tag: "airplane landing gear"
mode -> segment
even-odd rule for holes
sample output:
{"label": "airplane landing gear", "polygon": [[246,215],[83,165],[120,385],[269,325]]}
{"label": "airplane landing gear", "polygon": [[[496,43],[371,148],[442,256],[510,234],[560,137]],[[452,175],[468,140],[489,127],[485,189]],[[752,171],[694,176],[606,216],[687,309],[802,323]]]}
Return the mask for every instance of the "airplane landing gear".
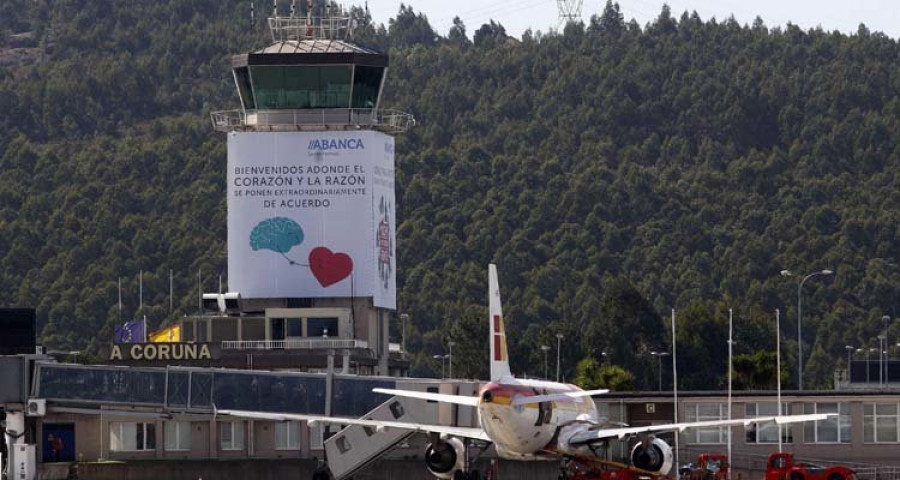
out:
{"label": "airplane landing gear", "polygon": [[476,460],[490,447],[490,443],[473,440],[464,440],[464,445],[466,454],[465,469],[454,472],[454,480],[482,480],[482,475],[480,471],[473,466]]}
{"label": "airplane landing gear", "polygon": [[460,470],[454,473],[454,480],[482,480],[482,478],[479,470],[475,469],[471,469],[470,471],[466,472]]}

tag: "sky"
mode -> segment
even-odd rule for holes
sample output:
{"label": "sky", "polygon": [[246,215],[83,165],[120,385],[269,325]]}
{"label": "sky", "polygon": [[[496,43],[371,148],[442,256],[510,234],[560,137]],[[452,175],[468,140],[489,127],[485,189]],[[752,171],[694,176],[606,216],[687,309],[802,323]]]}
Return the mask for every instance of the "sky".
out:
{"label": "sky", "polygon": [[[668,3],[675,17],[679,18],[684,11],[696,11],[704,21],[714,18],[721,20],[733,15],[738,22],[750,24],[758,15],[769,28],[784,25],[789,22],[806,29],[820,26],[827,31],[838,30],[845,33],[855,33],[860,23],[864,23],[873,32],[880,31],[893,38],[900,36],[900,2],[896,0],[852,0],[839,2],[835,0],[755,0],[751,2],[735,0],[620,0],[618,2],[626,20],[635,19],[643,26],[657,17],[664,2]],[[424,13],[433,27],[442,35],[446,35],[454,16],[458,16],[465,22],[469,36],[482,24],[492,19],[501,23],[511,35],[518,37],[527,29],[546,31],[557,28],[558,10],[556,0],[403,0],[405,4],[412,6],[415,11]],[[368,0],[368,7],[376,23],[385,23],[399,11],[400,0]],[[584,0],[581,16],[586,23],[590,16],[601,11],[607,0]],[[365,0],[346,1],[345,5],[360,4]]]}

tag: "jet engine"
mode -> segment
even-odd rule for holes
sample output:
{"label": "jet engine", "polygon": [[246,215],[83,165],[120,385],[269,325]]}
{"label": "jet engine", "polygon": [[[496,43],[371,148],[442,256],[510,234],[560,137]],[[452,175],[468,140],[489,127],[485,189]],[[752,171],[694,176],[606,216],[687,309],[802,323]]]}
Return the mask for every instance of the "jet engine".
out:
{"label": "jet engine", "polygon": [[434,476],[442,479],[449,480],[454,478],[454,473],[465,468],[466,450],[462,441],[457,438],[450,438],[433,444],[429,444],[425,452],[425,462],[428,469]]}
{"label": "jet engine", "polygon": [[648,438],[643,441],[635,445],[631,452],[630,458],[633,466],[644,470],[658,472],[661,474],[667,474],[673,465],[673,452],[671,447],[664,441],[658,438]]}

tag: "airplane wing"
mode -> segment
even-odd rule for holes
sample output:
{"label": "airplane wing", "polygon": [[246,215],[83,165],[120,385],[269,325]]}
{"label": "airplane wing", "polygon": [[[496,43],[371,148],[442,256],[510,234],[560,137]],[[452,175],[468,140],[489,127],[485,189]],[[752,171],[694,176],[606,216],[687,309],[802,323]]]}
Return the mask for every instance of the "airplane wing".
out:
{"label": "airplane wing", "polygon": [[443,394],[415,391],[374,388],[373,392],[389,395],[405,397],[438,402],[449,403],[474,407],[479,406],[480,397]]}
{"label": "airplane wing", "polygon": [[569,443],[574,445],[590,443],[600,440],[611,438],[621,439],[627,436],[643,433],[648,433],[670,431],[683,431],[689,428],[696,428],[741,425],[745,426],[756,423],[774,422],[778,424],[784,424],[800,422],[824,420],[838,414],[808,414],[804,415],[774,416],[728,420],[722,420],[656,425],[640,427],[632,427],[609,429],[596,429],[575,433],[569,438]]}
{"label": "airplane wing", "polygon": [[515,406],[563,400],[568,400],[581,397],[588,397],[594,395],[606,394],[610,391],[606,389],[600,390],[577,391],[557,393],[544,395],[528,396],[522,396],[514,398],[510,405]]}
{"label": "airplane wing", "polygon": [[424,433],[435,433],[486,441],[491,441],[483,429],[479,428],[446,426],[363,419],[342,418],[317,415],[278,413],[236,410],[216,410],[216,414],[248,419],[278,421],[306,421],[312,423],[319,422],[328,424],[345,425],[356,425],[369,426],[377,429],[394,428]]}

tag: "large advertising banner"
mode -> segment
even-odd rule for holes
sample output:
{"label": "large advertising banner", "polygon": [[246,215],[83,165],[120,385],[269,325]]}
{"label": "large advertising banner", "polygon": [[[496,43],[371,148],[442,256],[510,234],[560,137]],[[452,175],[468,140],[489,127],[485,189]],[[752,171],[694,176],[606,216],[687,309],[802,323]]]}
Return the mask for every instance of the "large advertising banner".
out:
{"label": "large advertising banner", "polygon": [[233,132],[228,135],[228,266],[229,289],[245,298],[350,297],[372,297],[376,307],[396,309],[396,280],[394,165],[394,138],[373,131],[341,132]]}

